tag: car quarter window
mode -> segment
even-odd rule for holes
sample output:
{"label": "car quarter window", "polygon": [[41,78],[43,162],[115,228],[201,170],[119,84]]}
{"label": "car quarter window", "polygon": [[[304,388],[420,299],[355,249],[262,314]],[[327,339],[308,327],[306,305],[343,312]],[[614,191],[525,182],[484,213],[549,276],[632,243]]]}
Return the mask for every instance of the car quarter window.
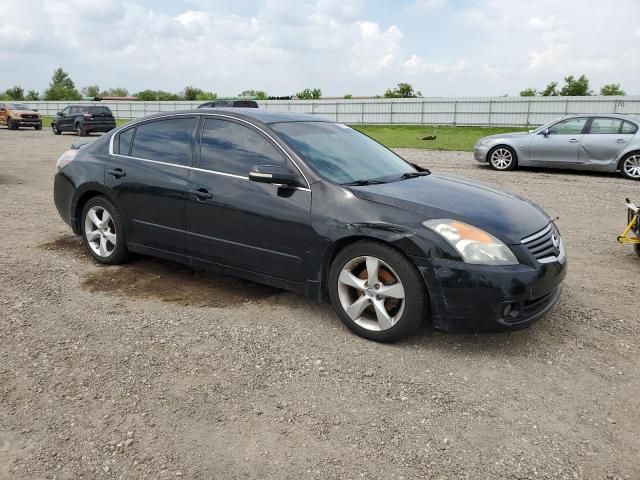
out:
{"label": "car quarter window", "polygon": [[549,128],[549,133],[556,135],[574,135],[582,133],[583,129],[587,122],[587,118],[571,118],[559,122],[555,124]]}
{"label": "car quarter window", "polygon": [[200,157],[200,168],[246,177],[255,165],[286,165],[285,160],[279,151],[263,136],[249,127],[230,121],[208,118],[204,122],[201,140]]}
{"label": "car quarter window", "polygon": [[191,152],[190,141],[197,122],[197,117],[179,117],[152,121],[137,126],[131,150],[131,156],[139,158],[180,165],[190,165]]}
{"label": "car quarter window", "polygon": [[622,125],[622,120],[614,118],[594,118],[591,123],[589,131],[590,134],[617,134],[620,132]]}
{"label": "car quarter window", "polygon": [[129,155],[130,151],[131,141],[132,141],[135,128],[130,128],[118,134],[118,148],[117,152],[122,155]]}
{"label": "car quarter window", "polygon": [[621,131],[622,134],[635,134],[638,130],[638,126],[630,122],[624,121]]}

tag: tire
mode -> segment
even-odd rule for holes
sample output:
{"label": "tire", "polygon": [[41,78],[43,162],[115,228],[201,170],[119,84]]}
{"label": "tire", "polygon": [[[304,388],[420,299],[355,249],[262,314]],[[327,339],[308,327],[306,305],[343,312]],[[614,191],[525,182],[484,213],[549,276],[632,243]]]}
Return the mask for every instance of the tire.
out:
{"label": "tire", "polygon": [[515,169],[517,165],[517,156],[514,150],[510,147],[503,145],[499,145],[490,150],[487,156],[489,165],[495,170],[502,171],[510,171]]}
{"label": "tire", "polygon": [[640,180],[640,152],[631,152],[624,157],[620,162],[620,171],[623,177],[633,180]]}
{"label": "tire", "polygon": [[[329,270],[328,281],[329,296],[335,312],[342,322],[352,331],[362,337],[378,342],[391,342],[407,337],[420,327],[424,319],[428,316],[429,306],[426,287],[422,277],[414,265],[399,251],[385,244],[374,241],[359,241],[346,247],[337,254]],[[369,266],[377,267],[377,274],[372,278],[376,283],[369,285]]]}
{"label": "tire", "polygon": [[7,124],[8,129],[11,130],[17,130],[18,128],[18,127],[15,122],[11,119],[8,119]]}
{"label": "tire", "polygon": [[[104,264],[113,265],[124,263],[127,259],[128,254],[123,220],[120,211],[106,197],[98,196],[90,199],[85,205],[82,212],[80,226],[84,242],[89,252],[97,262]],[[108,215],[107,226],[103,225],[105,211]]]}
{"label": "tire", "polygon": [[61,135],[62,132],[61,131],[53,122],[51,125],[52,130],[54,135]]}
{"label": "tire", "polygon": [[79,123],[75,125],[75,131],[77,135],[78,136],[82,137],[87,136],[87,132],[85,128],[83,127],[79,124]]}
{"label": "tire", "polygon": [[634,250],[636,254],[640,257],[640,244],[634,244]]}
{"label": "tire", "polygon": [[42,125],[37,125],[33,128],[35,128],[35,130],[42,130]]}

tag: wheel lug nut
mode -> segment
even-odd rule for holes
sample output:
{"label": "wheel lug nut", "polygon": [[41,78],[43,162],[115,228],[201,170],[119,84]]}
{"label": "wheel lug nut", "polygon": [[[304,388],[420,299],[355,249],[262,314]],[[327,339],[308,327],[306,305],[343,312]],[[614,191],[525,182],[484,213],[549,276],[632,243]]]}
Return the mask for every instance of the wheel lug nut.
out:
{"label": "wheel lug nut", "polygon": [[380,288],[380,284],[375,284],[374,288],[377,290]]}

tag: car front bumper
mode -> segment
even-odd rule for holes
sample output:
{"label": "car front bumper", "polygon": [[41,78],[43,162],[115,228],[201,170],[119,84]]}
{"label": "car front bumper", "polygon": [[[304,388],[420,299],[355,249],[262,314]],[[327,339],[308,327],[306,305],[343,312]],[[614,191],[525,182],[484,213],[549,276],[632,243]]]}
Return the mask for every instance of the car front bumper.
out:
{"label": "car front bumper", "polygon": [[488,162],[487,161],[487,155],[490,148],[489,146],[478,145],[474,145],[474,159],[479,162],[484,163]]}
{"label": "car front bumper", "polygon": [[22,118],[17,118],[13,119],[13,121],[17,126],[22,127],[37,127],[37,126],[41,127],[42,125],[42,120],[40,119]]}
{"label": "car front bumper", "polygon": [[567,269],[566,256],[561,261],[544,264],[539,264],[535,267],[520,265],[499,267],[467,264],[461,261],[414,258],[425,281],[430,295],[432,320],[434,327],[442,330],[454,332],[493,330],[513,330],[527,327],[548,312],[559,299]]}

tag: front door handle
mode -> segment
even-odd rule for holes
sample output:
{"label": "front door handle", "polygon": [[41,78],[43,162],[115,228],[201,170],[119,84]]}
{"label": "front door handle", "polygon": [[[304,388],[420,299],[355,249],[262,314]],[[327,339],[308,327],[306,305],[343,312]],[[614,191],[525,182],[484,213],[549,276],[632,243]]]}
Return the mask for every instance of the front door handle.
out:
{"label": "front door handle", "polygon": [[574,138],[568,140],[570,141],[568,142],[573,143],[578,143],[579,141],[578,139]]}
{"label": "front door handle", "polygon": [[213,195],[204,188],[200,188],[196,189],[190,188],[189,192],[196,196],[199,200],[203,201],[206,200],[213,198]]}
{"label": "front door handle", "polygon": [[120,168],[116,168],[114,169],[107,169],[106,172],[111,175],[118,179],[122,177],[126,176],[126,172]]}
{"label": "front door handle", "polygon": [[622,144],[626,143],[626,140],[622,139],[617,139],[616,142],[620,144]]}

